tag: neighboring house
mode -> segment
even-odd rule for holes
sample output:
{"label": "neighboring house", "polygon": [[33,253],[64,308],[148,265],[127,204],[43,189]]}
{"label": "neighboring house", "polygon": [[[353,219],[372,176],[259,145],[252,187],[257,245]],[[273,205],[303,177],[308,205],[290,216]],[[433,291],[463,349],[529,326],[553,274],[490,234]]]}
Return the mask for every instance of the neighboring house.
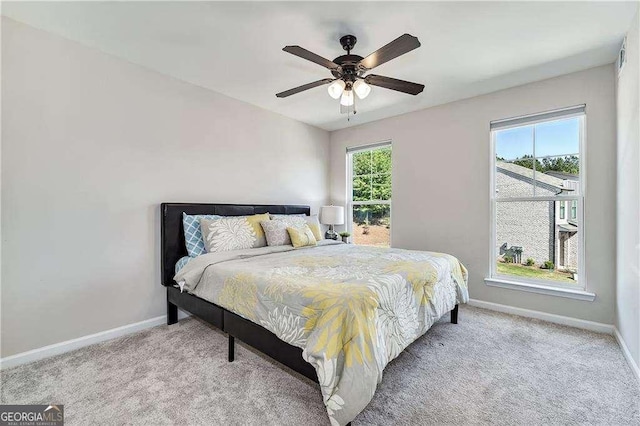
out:
{"label": "neighboring house", "polygon": [[[521,247],[521,263],[532,257],[538,265],[550,260],[555,264],[556,268],[577,271],[578,254],[577,219],[577,205],[573,202],[517,201],[519,202],[498,203],[496,214],[496,242],[498,251],[501,255],[510,254],[513,247]],[[533,197],[534,173],[532,169],[510,163],[497,161],[496,189],[499,196],[516,197]],[[578,184],[578,176],[559,172],[551,172],[545,173],[535,172],[536,196],[552,195],[575,190]]]}

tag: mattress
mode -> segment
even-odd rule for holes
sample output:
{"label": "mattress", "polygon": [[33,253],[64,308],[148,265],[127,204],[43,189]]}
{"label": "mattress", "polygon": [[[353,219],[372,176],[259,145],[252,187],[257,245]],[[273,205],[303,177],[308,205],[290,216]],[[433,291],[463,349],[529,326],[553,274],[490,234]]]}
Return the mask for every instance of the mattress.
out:
{"label": "mattress", "polygon": [[468,302],[467,270],[455,257],[447,254],[399,249],[358,246],[323,240],[319,246],[299,249],[284,246],[206,254],[193,259],[178,272],[174,278],[185,291],[223,307],[267,329],[289,344],[302,348],[304,359],[316,369],[325,405],[332,425],[343,425],[351,421],[370,402],[387,364],[411,343],[426,332],[441,316],[453,309],[456,304]]}

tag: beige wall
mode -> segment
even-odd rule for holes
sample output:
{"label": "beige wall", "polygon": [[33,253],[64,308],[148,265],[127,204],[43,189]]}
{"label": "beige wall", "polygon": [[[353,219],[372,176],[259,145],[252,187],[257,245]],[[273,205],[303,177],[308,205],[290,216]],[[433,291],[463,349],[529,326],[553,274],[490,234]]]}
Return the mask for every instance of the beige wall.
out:
{"label": "beige wall", "polygon": [[159,249],[159,202],[170,201],[272,203],[306,203],[315,210],[327,200],[328,133],[313,127],[133,65],[97,51],[2,18],[2,268],[1,339],[2,357],[165,314],[165,293],[160,284]]}
{"label": "beige wall", "polygon": [[617,84],[617,195],[617,299],[616,324],[636,363],[640,366],[640,214],[640,111],[639,107],[640,75],[639,61],[640,47],[639,36],[640,18],[637,12],[627,38],[627,63],[620,74]]}
{"label": "beige wall", "polygon": [[[331,133],[331,198],[336,205],[345,203],[345,148],[386,140],[393,140],[393,175],[392,246],[447,252],[458,256],[470,271],[470,292],[471,298],[610,324],[614,321],[615,278],[615,221],[611,220],[616,188],[615,123],[614,68],[608,65],[403,115]],[[587,103],[587,132],[586,253],[588,289],[598,294],[594,303],[486,286],[483,280],[488,274],[490,258],[490,206],[489,202],[490,172],[489,121],[575,105]],[[428,85],[423,97],[429,95]]]}
{"label": "beige wall", "polygon": [[[1,357],[165,314],[163,289],[159,286],[159,202],[166,201],[308,203],[315,210],[330,197],[334,203],[345,203],[345,147],[393,140],[394,193],[392,237],[394,246],[448,252],[457,256],[469,267],[472,298],[606,323],[616,323],[638,357],[638,304],[637,265],[618,259],[618,310],[615,316],[615,224],[607,207],[615,204],[616,182],[614,68],[606,66],[411,113],[331,133],[326,132],[154,72],[4,18],[2,22],[2,246]],[[489,121],[573,105],[587,103],[587,287],[599,297],[592,303],[485,286],[483,280],[489,268]],[[618,182],[638,178],[637,133],[622,141],[621,129],[637,129],[637,97],[618,96],[619,121]],[[621,185],[617,203],[638,208],[637,187]],[[619,214],[619,237],[634,220],[639,210]],[[638,239],[621,240],[618,249],[638,248]],[[619,89],[636,84],[630,79],[619,82]]]}

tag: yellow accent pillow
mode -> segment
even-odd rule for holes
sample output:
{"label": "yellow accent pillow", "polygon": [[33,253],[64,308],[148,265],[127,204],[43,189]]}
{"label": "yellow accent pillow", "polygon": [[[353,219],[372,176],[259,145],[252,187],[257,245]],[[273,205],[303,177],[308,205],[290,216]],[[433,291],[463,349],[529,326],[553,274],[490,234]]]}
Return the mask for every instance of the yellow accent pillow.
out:
{"label": "yellow accent pillow", "polygon": [[263,247],[267,245],[266,240],[265,234],[260,222],[265,221],[270,221],[270,216],[268,212],[264,214],[258,214],[246,217],[247,222],[250,224],[256,235],[256,243],[253,247]]}
{"label": "yellow accent pillow", "polygon": [[317,246],[317,241],[312,231],[309,226],[306,224],[300,227],[287,227],[287,232],[288,232],[293,245],[296,248],[300,247],[313,246]]}

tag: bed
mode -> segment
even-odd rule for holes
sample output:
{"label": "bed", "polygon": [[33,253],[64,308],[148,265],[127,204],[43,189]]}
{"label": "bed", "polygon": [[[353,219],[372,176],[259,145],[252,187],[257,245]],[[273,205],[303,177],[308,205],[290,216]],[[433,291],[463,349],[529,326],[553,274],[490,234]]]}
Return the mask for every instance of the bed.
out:
{"label": "bed", "polygon": [[386,365],[441,317],[450,311],[452,324],[458,321],[458,304],[468,301],[466,269],[455,257],[446,254],[355,246],[333,241],[323,241],[316,247],[294,249],[290,245],[205,254],[193,259],[176,274],[175,265],[186,253],[181,214],[212,214],[224,216],[240,216],[266,213],[310,215],[310,207],[297,205],[248,205],[163,203],[162,208],[162,283],[167,287],[167,323],[177,323],[177,307],[188,311],[227,333],[229,337],[229,361],[234,361],[234,343],[237,338],[303,375],[319,383],[331,425],[347,425],[371,400]]}

